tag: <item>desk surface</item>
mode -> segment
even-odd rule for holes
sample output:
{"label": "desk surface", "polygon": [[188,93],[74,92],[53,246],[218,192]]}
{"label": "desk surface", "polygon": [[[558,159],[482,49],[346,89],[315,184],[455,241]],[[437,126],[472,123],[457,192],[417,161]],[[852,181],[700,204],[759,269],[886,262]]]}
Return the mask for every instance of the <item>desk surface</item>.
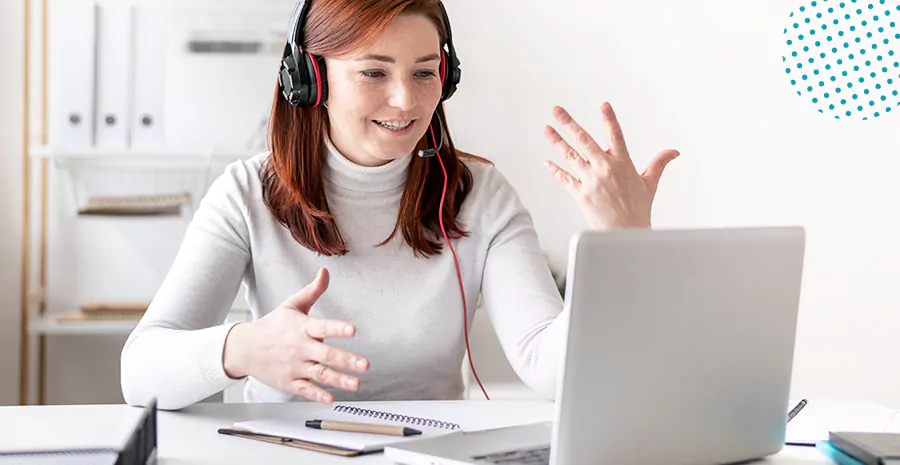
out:
{"label": "desk surface", "polygon": [[[259,463],[262,457],[267,464],[317,463],[322,465],[337,464],[389,464],[382,454],[344,458],[217,434],[217,428],[228,426],[237,421],[261,418],[289,413],[302,418],[322,406],[308,403],[276,404],[210,404],[195,405],[177,412],[159,411],[159,464],[164,465],[236,464]],[[0,436],[0,451],[94,446],[103,447],[121,447],[143,410],[121,405],[93,405],[89,406],[50,406],[0,407],[0,424],[4,433]],[[468,429],[550,420],[553,413],[553,404],[545,401],[461,401],[452,403],[476,412],[489,423],[467,426]],[[786,447],[781,453],[754,463],[784,465],[830,464],[829,460],[812,447]],[[377,406],[377,403],[361,403],[356,405]]]}

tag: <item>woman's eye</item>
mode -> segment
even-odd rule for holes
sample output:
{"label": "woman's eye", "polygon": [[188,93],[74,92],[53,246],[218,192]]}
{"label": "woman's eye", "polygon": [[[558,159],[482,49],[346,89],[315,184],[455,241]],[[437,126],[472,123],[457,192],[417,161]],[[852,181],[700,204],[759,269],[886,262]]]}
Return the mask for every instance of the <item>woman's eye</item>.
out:
{"label": "woman's eye", "polygon": [[420,71],[416,73],[416,76],[422,78],[434,77],[436,76],[436,72],[428,70],[429,71]]}
{"label": "woman's eye", "polygon": [[365,71],[361,72],[361,75],[367,78],[376,78],[384,76],[384,73],[380,71]]}

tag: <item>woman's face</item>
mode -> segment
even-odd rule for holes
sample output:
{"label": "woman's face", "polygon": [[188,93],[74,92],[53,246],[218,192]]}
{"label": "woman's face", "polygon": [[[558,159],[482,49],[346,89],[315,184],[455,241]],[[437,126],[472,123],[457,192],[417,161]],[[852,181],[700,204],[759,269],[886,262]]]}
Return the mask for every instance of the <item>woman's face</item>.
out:
{"label": "woman's face", "polygon": [[427,129],[441,94],[441,81],[439,75],[441,46],[438,30],[427,17],[416,14],[401,14],[388,24],[366,47],[347,55],[326,59],[329,90],[327,108],[330,121],[330,137],[336,148],[352,162],[365,166],[378,166],[411,153]]}

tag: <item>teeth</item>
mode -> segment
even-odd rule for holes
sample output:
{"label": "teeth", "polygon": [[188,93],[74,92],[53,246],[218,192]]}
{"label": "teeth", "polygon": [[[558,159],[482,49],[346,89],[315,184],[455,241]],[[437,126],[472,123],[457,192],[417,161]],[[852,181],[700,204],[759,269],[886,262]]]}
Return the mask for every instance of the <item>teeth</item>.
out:
{"label": "teeth", "polygon": [[376,123],[386,128],[394,130],[401,130],[405,128],[413,122],[411,121],[405,121],[401,122],[397,121],[384,122],[380,121],[376,121]]}

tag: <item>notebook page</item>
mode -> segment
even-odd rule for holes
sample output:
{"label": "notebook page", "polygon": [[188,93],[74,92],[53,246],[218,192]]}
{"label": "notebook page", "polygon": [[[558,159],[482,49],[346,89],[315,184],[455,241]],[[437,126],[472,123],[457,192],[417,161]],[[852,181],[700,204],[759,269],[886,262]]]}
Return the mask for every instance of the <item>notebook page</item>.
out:
{"label": "notebook page", "polygon": [[900,433],[900,410],[894,410],[893,416],[886,429],[885,432],[894,433]]}
{"label": "notebook page", "polygon": [[[435,437],[461,431],[464,420],[463,410],[451,405],[438,405],[427,402],[404,402],[402,403],[376,403],[362,407],[339,404],[309,414],[307,418],[279,417],[235,423],[234,427],[251,431],[353,450],[366,451],[375,451],[383,449],[387,445],[429,437]],[[313,429],[305,426],[305,420],[334,420],[410,427],[422,431],[422,435],[405,437]],[[421,420],[435,420],[430,422]]]}
{"label": "notebook page", "polygon": [[[828,440],[828,433],[832,431],[882,432],[890,430],[896,411],[872,402],[860,400],[834,400],[826,399],[820,400],[810,399],[807,405],[787,424],[786,435],[786,443],[812,445],[820,441]],[[790,406],[796,405],[795,401],[791,401]]]}

